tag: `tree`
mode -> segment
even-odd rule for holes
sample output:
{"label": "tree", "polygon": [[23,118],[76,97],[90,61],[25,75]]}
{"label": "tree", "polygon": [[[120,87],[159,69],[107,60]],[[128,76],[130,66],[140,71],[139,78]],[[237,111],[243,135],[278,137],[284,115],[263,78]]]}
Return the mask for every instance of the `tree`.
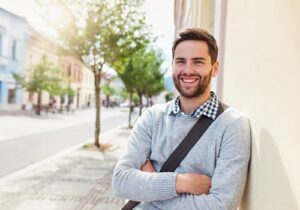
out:
{"label": "tree", "polygon": [[133,101],[133,96],[135,92],[135,86],[136,80],[135,73],[134,60],[136,53],[134,53],[131,57],[131,58],[125,60],[121,60],[119,61],[120,63],[123,62],[124,71],[119,72],[118,75],[123,82],[123,83],[128,94],[129,100],[129,108],[128,123],[128,127],[131,128],[132,127],[131,122],[132,113],[134,108]]}
{"label": "tree", "polygon": [[13,75],[18,85],[20,86],[32,94],[37,93],[38,98],[37,102],[36,113],[38,115],[40,115],[41,107],[42,91],[45,91],[50,92],[53,90],[59,89],[60,87],[61,80],[59,75],[61,74],[62,70],[62,69],[56,66],[49,62],[47,56],[43,56],[41,60],[41,62],[36,65],[30,70],[30,74],[28,78],[27,78],[23,75],[13,73]]}
{"label": "tree", "polygon": [[56,3],[62,8],[66,15],[65,20],[61,20],[64,24],[54,26],[59,36],[59,41],[62,51],[80,58],[84,63],[90,67],[94,75],[95,97],[96,109],[95,132],[95,146],[100,147],[99,139],[100,129],[100,113],[101,105],[100,101],[101,87],[101,83],[103,68],[107,65],[113,67],[118,66],[117,71],[123,71],[122,67],[115,64],[121,59],[126,59],[134,52],[147,42],[149,33],[145,24],[145,19],[144,14],[138,11],[143,1],[137,0],[119,0],[111,1],[105,0],[97,1],[91,0],[81,1],[57,0]]}
{"label": "tree", "polygon": [[148,79],[151,81],[156,81],[152,83],[148,83],[148,84],[145,90],[145,93],[144,93],[147,98],[147,106],[149,106],[153,104],[152,97],[157,95],[164,91],[165,89],[164,78],[164,74],[158,69],[153,69],[151,77]]}
{"label": "tree", "polygon": [[142,113],[143,103],[143,96],[150,98],[153,96],[158,94],[164,90],[164,86],[163,75],[165,75],[161,72],[160,67],[163,61],[162,55],[150,47],[142,49],[138,52],[132,58],[134,72],[132,77],[134,80],[134,91],[138,94],[139,98],[139,115],[143,114]]}
{"label": "tree", "polygon": [[102,86],[103,93],[105,94],[106,98],[106,107],[109,107],[110,105],[110,96],[114,95],[116,92],[116,91],[113,87],[112,88],[108,82],[106,83]]}
{"label": "tree", "polygon": [[[161,64],[163,63],[163,59],[161,53],[156,51],[152,49],[147,54],[147,58],[145,62],[147,62],[146,67],[146,74],[145,72],[146,78],[143,80],[147,81],[144,86],[144,83],[141,88],[140,92],[147,97],[147,106],[153,104],[152,99],[153,96],[157,95],[162,92],[165,88],[164,83],[164,74],[161,70]],[[140,109],[140,113],[141,115],[141,111]]]}
{"label": "tree", "polygon": [[148,46],[145,46],[134,53],[128,59],[119,61],[119,65],[121,65],[124,67],[124,71],[118,73],[118,75],[123,82],[126,90],[129,96],[129,108],[128,127],[132,127],[131,122],[132,115],[134,106],[133,101],[135,94],[137,93],[139,100],[139,107],[140,105],[139,113],[141,116],[143,103],[142,100],[143,95],[151,97],[159,93],[164,90],[163,75],[160,70],[160,67],[163,61],[162,57],[160,53],[152,49]]}

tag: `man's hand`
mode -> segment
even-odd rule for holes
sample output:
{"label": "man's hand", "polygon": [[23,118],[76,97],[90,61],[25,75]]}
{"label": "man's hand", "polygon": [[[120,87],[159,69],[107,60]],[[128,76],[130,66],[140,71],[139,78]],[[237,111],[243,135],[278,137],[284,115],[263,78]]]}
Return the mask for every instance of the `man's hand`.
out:
{"label": "man's hand", "polygon": [[147,160],[143,166],[141,167],[141,171],[148,172],[156,172],[156,171],[150,160]]}
{"label": "man's hand", "polygon": [[[178,194],[181,193],[189,193],[195,195],[208,194],[211,187],[211,178],[205,175],[194,173],[186,173],[184,174],[178,174],[176,178],[176,190]],[[143,166],[141,167],[141,171],[146,172],[156,172],[156,171],[150,160],[147,160]]]}
{"label": "man's hand", "polygon": [[211,187],[211,178],[205,175],[203,175],[195,173],[187,173],[183,174],[178,174],[176,178],[176,191],[178,194],[183,193],[189,193],[195,195],[208,194]]}

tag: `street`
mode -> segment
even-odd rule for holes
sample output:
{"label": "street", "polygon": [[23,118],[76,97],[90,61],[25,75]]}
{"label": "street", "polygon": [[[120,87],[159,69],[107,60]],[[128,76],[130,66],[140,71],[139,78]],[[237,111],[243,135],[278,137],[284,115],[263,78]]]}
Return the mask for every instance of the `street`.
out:
{"label": "street", "polygon": [[[1,117],[0,122],[1,126],[0,131],[0,177],[5,176],[32,164],[52,156],[62,151],[92,139],[94,135],[94,123],[95,113],[93,109],[88,110],[83,110],[76,112],[73,114],[44,116],[41,118],[14,116],[16,117],[9,116]],[[103,107],[101,114],[101,134],[113,128],[123,125],[125,126],[127,122],[128,114],[127,110],[113,109],[104,109]]]}

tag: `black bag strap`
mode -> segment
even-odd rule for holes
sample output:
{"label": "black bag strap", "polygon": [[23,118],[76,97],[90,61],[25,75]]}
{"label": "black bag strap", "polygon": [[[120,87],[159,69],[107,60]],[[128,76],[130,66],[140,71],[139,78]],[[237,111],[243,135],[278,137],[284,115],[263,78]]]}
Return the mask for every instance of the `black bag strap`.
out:
{"label": "black bag strap", "polygon": [[[202,136],[214,120],[205,116],[201,116],[200,118],[190,130],[186,136],[172,153],[163,165],[160,171],[161,172],[170,172],[175,171],[175,170],[186,156],[192,148],[196,143]],[[131,200],[127,202],[127,204],[120,210],[131,210],[141,202],[137,201],[133,201]],[[217,114],[215,120],[228,106],[224,104],[219,101],[219,104]]]}

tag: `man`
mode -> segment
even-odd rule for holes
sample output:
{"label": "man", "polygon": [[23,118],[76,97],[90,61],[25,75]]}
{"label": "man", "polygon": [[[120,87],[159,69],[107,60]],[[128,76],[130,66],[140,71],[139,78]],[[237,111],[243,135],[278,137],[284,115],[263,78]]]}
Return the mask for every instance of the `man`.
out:
{"label": "man", "polygon": [[[217,59],[218,49],[215,39],[206,31],[199,29],[186,29],[173,44],[173,81],[180,94],[176,100],[151,107],[140,117],[133,130],[129,139],[127,150],[117,163],[113,177],[113,190],[117,196],[141,202],[135,209],[152,210],[152,209],[175,210],[187,209],[192,210],[236,210],[243,194],[247,176],[248,163],[250,158],[250,132],[248,119],[233,108],[229,107],[216,119],[216,113],[220,104],[215,94],[210,91],[211,85],[211,77],[215,77],[218,72],[218,64]],[[163,164],[196,122],[200,116],[210,117],[214,121],[174,172],[159,172]]]}

